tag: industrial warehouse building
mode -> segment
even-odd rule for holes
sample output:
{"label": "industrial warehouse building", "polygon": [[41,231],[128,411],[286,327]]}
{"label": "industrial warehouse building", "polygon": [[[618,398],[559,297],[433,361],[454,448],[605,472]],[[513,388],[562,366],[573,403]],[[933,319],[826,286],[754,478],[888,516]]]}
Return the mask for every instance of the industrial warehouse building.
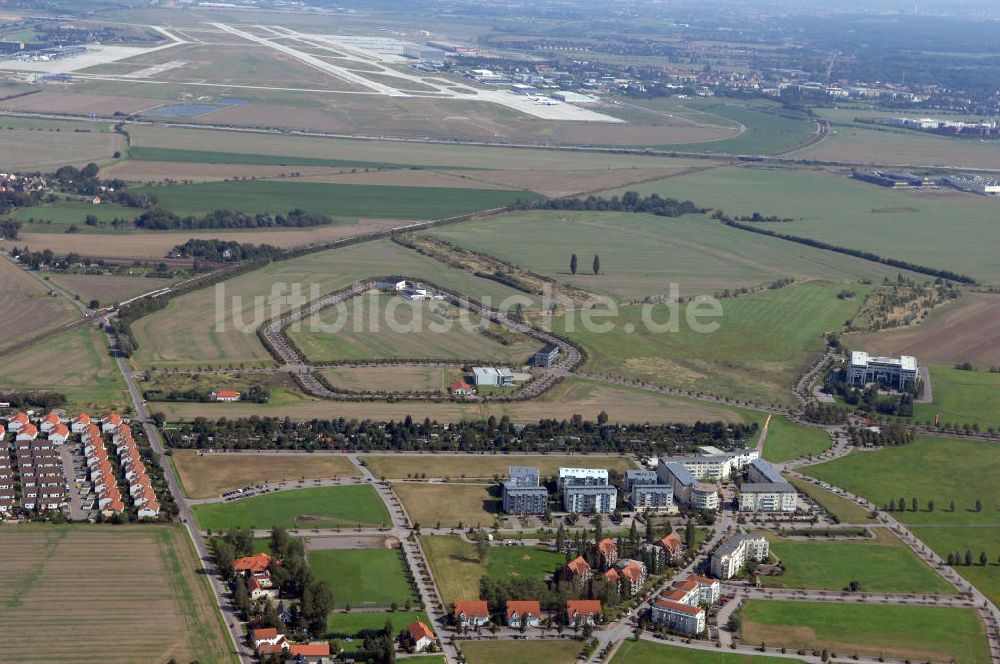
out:
{"label": "industrial warehouse building", "polygon": [[846,373],[846,380],[847,384],[862,386],[872,383],[876,383],[882,386],[894,389],[901,390],[916,382],[918,377],[918,366],[916,358],[904,355],[898,358],[879,356],[869,356],[865,351],[853,351]]}
{"label": "industrial warehouse building", "polygon": [[487,386],[498,387],[508,387],[514,385],[514,377],[512,372],[509,368],[483,367],[474,367],[473,372],[474,382],[477,387]]}

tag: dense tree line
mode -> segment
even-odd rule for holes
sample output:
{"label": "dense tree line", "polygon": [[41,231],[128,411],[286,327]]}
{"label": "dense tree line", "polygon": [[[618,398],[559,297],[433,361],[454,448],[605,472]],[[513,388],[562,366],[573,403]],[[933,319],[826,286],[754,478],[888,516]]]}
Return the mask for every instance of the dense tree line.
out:
{"label": "dense tree line", "polygon": [[216,210],[201,217],[189,216],[183,217],[173,212],[160,208],[155,208],[144,213],[135,220],[136,227],[148,230],[171,230],[180,229],[184,230],[207,229],[249,229],[279,227],[290,227],[299,228],[333,224],[333,220],[327,216],[312,213],[299,209],[290,210],[287,214],[251,213],[229,210]]}
{"label": "dense tree line", "polygon": [[100,168],[93,162],[80,169],[68,165],[62,167],[49,177],[49,184],[55,189],[67,193],[85,196],[100,196],[105,202],[116,203],[123,206],[144,209],[150,209],[158,203],[157,197],[150,194],[138,194],[128,190],[126,182],[119,179],[103,180],[98,177]]}
{"label": "dense tree line", "polygon": [[819,404],[811,402],[805,406],[803,413],[804,418],[812,422],[822,424],[842,424],[847,422],[849,411],[845,407],[828,404]]}
{"label": "dense tree line", "polygon": [[881,394],[877,385],[869,385],[863,388],[859,388],[848,384],[842,380],[838,379],[836,374],[830,374],[824,383],[823,391],[829,394],[840,397],[847,404],[867,413],[876,413],[904,417],[909,417],[913,415],[914,396],[921,388],[916,385],[900,394]]}
{"label": "dense tree line", "polygon": [[485,452],[546,451],[624,453],[670,453],[690,450],[699,445],[713,445],[723,448],[740,447],[757,432],[758,424],[731,424],[723,422],[699,422],[692,425],[614,424],[592,422],[577,415],[569,419],[548,419],[525,425],[515,424],[505,417],[446,424],[425,418],[421,423],[408,416],[404,420],[383,422],[351,419],[314,419],[298,422],[285,418],[256,417],[240,419],[221,418],[213,422],[201,417],[163,431],[169,446],[179,448],[412,450]]}
{"label": "dense tree line", "polygon": [[615,196],[608,198],[591,195],[585,198],[562,198],[537,201],[519,201],[511,207],[518,209],[568,210],[575,211],[614,211],[651,214],[659,216],[675,217],[687,214],[706,212],[690,201],[681,201],[671,198],[664,198],[655,193],[642,198],[636,191],[627,191],[621,197]]}
{"label": "dense tree line", "polygon": [[4,219],[0,221],[0,238],[11,240],[12,239],[17,240],[21,227],[21,223],[12,219]]}
{"label": "dense tree line", "polygon": [[169,257],[190,258],[216,262],[238,262],[263,258],[272,260],[284,256],[285,250],[266,244],[255,245],[250,243],[240,243],[233,241],[226,241],[215,239],[191,239],[181,245],[175,246],[168,255]]}
{"label": "dense tree line", "polygon": [[24,409],[27,408],[37,408],[47,410],[67,405],[67,398],[63,393],[48,391],[29,391],[25,392],[12,391],[0,393],[0,400],[9,403],[12,408]]}
{"label": "dense tree line", "polygon": [[[184,390],[174,390],[146,389],[143,393],[145,399],[152,401],[213,402],[211,391],[203,388],[191,388]],[[255,384],[240,394],[240,401],[255,403],[267,403],[270,399],[270,390],[267,386]]]}
{"label": "dense tree line", "polygon": [[93,265],[105,265],[103,260],[72,253],[61,256],[56,254],[50,249],[34,252],[27,245],[22,248],[15,246],[11,249],[11,255],[19,259],[20,263],[33,269],[37,269],[42,266],[46,266],[51,269],[58,270],[65,269],[71,266],[80,264]]}
{"label": "dense tree line", "polygon": [[914,431],[909,427],[903,424],[895,422],[891,422],[880,425],[877,429],[867,428],[848,427],[848,434],[852,444],[859,446],[898,446],[912,443],[914,439]]}

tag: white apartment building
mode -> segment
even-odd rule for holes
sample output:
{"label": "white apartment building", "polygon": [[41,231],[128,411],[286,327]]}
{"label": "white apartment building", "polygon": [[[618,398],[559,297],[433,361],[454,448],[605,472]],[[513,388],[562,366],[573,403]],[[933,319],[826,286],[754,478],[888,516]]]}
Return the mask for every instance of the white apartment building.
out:
{"label": "white apartment building", "polygon": [[559,477],[558,481],[561,488],[571,485],[580,486],[606,486],[609,482],[609,475],[607,469],[597,468],[559,468]]}
{"label": "white apartment building", "polygon": [[660,482],[671,486],[673,493],[674,501],[700,510],[717,510],[719,505],[719,497],[717,489],[714,485],[699,482],[691,472],[682,464],[666,458],[661,458],[658,467],[658,475]]}
{"label": "white apartment building", "polygon": [[760,562],[766,560],[769,554],[769,545],[767,539],[763,536],[753,536],[746,534],[740,534],[728,540],[720,546],[712,556],[710,566],[712,574],[716,577],[724,580],[732,578],[740,572],[748,562],[754,561]]}

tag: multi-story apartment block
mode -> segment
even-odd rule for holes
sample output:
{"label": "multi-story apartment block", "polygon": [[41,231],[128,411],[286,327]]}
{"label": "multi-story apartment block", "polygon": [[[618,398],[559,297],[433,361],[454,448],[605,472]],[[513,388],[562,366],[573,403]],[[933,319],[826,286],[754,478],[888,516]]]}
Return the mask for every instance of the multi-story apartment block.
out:
{"label": "multi-story apartment block", "polygon": [[747,562],[754,561],[760,562],[766,560],[769,554],[769,547],[767,539],[763,536],[753,536],[746,534],[740,534],[724,542],[712,555],[710,566],[712,574],[719,579],[729,579],[739,574]]}

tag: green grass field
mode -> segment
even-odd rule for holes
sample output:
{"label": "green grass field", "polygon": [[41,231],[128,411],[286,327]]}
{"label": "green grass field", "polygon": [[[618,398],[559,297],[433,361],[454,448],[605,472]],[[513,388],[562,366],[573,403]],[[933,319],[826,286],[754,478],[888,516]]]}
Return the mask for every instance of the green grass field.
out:
{"label": "green grass field", "polygon": [[806,117],[785,112],[779,116],[774,107],[742,105],[731,103],[721,104],[705,105],[704,110],[739,123],[745,127],[745,131],[736,137],[686,146],[670,146],[680,150],[686,150],[738,154],[771,154],[781,152],[797,146],[815,134],[816,128],[814,123]]}
{"label": "green grass field", "polygon": [[836,517],[840,523],[861,524],[872,521],[869,512],[858,504],[834,494],[812,483],[790,477],[789,481],[798,489],[811,498],[828,512]]}
{"label": "green grass field", "polygon": [[94,216],[102,223],[109,223],[116,219],[131,221],[141,214],[142,210],[114,204],[105,204],[95,205],[91,202],[73,199],[59,199],[58,201],[37,206],[21,208],[13,213],[10,217],[22,222],[22,232],[45,232],[64,233],[73,224],[82,233],[111,233],[118,232],[105,226],[90,226],[85,223],[86,216]]}
{"label": "green grass field", "polygon": [[433,629],[428,618],[424,612],[410,611],[363,612],[354,611],[350,612],[331,612],[328,617],[328,629],[331,634],[340,634],[352,636],[363,630],[383,629],[387,618],[392,623],[394,634],[406,628],[410,623],[419,620]]}
{"label": "green grass field", "polygon": [[181,185],[147,186],[134,187],[133,192],[157,195],[161,206],[180,215],[200,215],[215,210],[224,209],[255,213],[284,213],[297,208],[338,218],[359,218],[430,219],[449,217],[469,212],[506,206],[518,200],[534,200],[540,197],[534,192],[492,189],[408,187],[404,186],[358,185],[265,181],[233,181]]}
{"label": "green grass field", "polygon": [[[780,278],[817,279],[832,281],[868,279],[880,280],[887,275],[895,276],[896,271],[874,263],[727,227],[700,214],[671,218],[642,214],[604,212],[537,211],[516,213],[433,229],[429,234],[458,245],[486,253],[522,267],[591,292],[608,295],[622,302],[657,294],[667,294],[670,283],[677,283],[680,296],[715,293],[725,289],[764,284]],[[594,254],[600,255],[602,274],[595,277],[590,270]],[[579,255],[578,275],[572,275],[569,268],[572,253]],[[674,195],[704,205],[699,199],[680,191]]]}
{"label": "green grass field", "polygon": [[761,576],[764,585],[772,587],[841,590],[856,580],[864,591],[883,592],[950,594],[955,592],[953,587],[922,561],[896,537],[883,529],[876,529],[877,538],[870,541],[804,541],[778,538],[769,536],[771,555],[780,559],[786,570],[781,576]]}
{"label": "green grass field", "polygon": [[[24,351],[9,357],[0,365],[0,381],[6,388],[60,392],[66,395],[69,406],[94,411],[117,410],[128,404],[128,396],[123,378],[109,353],[107,339],[103,333],[88,325],[48,339]],[[57,357],[74,358],[71,364],[52,361]]]}
{"label": "green grass field", "polygon": [[[325,294],[367,277],[401,273],[416,278],[444,284],[475,299],[489,298],[494,304],[520,292],[493,281],[481,279],[466,271],[452,268],[385,239],[349,247],[310,254],[291,260],[279,262],[223,282],[225,310],[220,313],[216,301],[217,289],[203,289],[172,300],[165,309],[143,318],[132,325],[140,347],[132,361],[142,367],[194,368],[208,365],[237,367],[244,363],[249,366],[272,365],[273,361],[255,334],[256,326],[277,313],[289,310],[281,299],[287,296],[287,289],[298,284],[303,297],[309,297],[314,284],[320,294]],[[255,308],[255,298],[264,298],[264,307]],[[275,292],[275,284],[285,287],[285,291]]]}
{"label": "green grass field", "polygon": [[721,651],[715,653],[707,651],[665,645],[644,641],[635,641],[630,639],[623,642],[610,664],[661,664],[665,662],[680,664],[776,664],[794,661],[790,659]]}
{"label": "green grass field", "polygon": [[944,366],[929,366],[934,402],[914,404],[914,418],[921,423],[933,424],[935,414],[939,415],[941,425],[950,423],[959,426],[966,424],[978,424],[983,431],[991,427],[995,430],[1000,428],[1000,374],[988,372],[984,366],[977,371],[966,371]]}
{"label": "green grass field", "polygon": [[394,602],[401,608],[407,600],[414,599],[409,583],[406,578],[401,555],[398,549],[374,549],[342,550],[324,549],[308,551],[308,561],[316,580],[328,581],[334,592],[335,607],[343,609],[348,603],[354,608],[378,607],[387,608]]}
{"label": "green grass field", "polygon": [[[395,296],[377,295],[353,298],[342,307],[330,307],[319,314],[316,327],[307,323],[297,330],[289,330],[289,335],[308,359],[315,362],[403,358],[408,359],[481,360],[508,365],[521,365],[529,360],[541,344],[521,334],[511,334],[512,343],[505,345],[479,331],[483,319],[447,302],[411,302]],[[413,389],[405,381],[397,383],[393,389],[402,390]]]}
{"label": "green grass field", "polygon": [[385,169],[412,168],[410,164],[344,159],[329,159],[297,156],[196,150],[186,150],[158,147],[132,147],[129,152],[129,158],[133,160],[190,163],[231,164],[250,165],[278,165],[316,167],[329,167]]}
{"label": "green grass field", "polygon": [[[556,321],[554,329],[581,343],[590,353],[585,370],[640,379],[657,384],[766,403],[792,404],[790,389],[800,373],[818,358],[824,346],[822,334],[839,328],[858,308],[867,291],[863,286],[851,287],[858,293],[854,299],[837,299],[841,286],[819,283],[806,283],[755,295],[720,301],[722,316],[697,319],[696,323],[716,327],[715,331],[703,332],[688,324],[691,312],[710,310],[704,305],[686,303],[678,307],[680,313],[678,330],[659,333],[644,323],[642,306],[621,307],[616,319],[598,310],[590,330],[585,329],[583,317],[592,312],[577,313],[572,320],[574,331],[563,330],[561,321]],[[670,321],[670,312],[665,305],[648,308],[648,314],[658,326]],[[614,324],[614,332],[601,332],[598,325]]]}
{"label": "green grass field", "polygon": [[265,529],[282,526],[292,529],[327,528],[362,526],[382,526],[390,524],[390,518],[387,510],[371,485],[348,485],[342,486],[298,489],[266,494],[227,503],[202,504],[193,506],[193,511],[201,529],[219,531],[234,527]]}
{"label": "green grass field", "polygon": [[823,430],[794,423],[783,416],[775,416],[770,419],[763,455],[765,459],[774,463],[779,463],[799,458],[804,456],[820,454],[831,446],[830,436]]}
{"label": "green grass field", "polygon": [[[837,460],[800,469],[804,473],[865,497],[880,506],[891,500],[905,499],[907,511],[893,513],[900,521],[915,525],[945,525],[1000,524],[1000,488],[994,480],[994,470],[1000,462],[1000,448],[995,443],[942,437],[918,436],[913,444],[870,452],[856,452]],[[914,496],[919,502],[919,511],[911,511],[911,500]],[[977,499],[982,501],[982,510],[976,513],[974,506]],[[935,503],[934,511],[928,511],[928,503],[932,499]],[[955,503],[955,512],[948,510],[952,499]]]}
{"label": "green grass field", "polygon": [[580,642],[569,640],[558,641],[470,641],[461,643],[461,650],[469,664],[538,664],[543,662],[547,664],[574,664],[583,646]]}
{"label": "green grass field", "polygon": [[485,575],[491,578],[507,578],[513,576],[544,578],[555,571],[565,562],[563,554],[533,547],[491,547],[488,560],[485,566],[477,559],[474,546],[456,536],[422,536],[421,543],[443,602],[448,605],[457,600],[479,598],[479,580]]}
{"label": "green grass field", "polygon": [[[912,528],[912,532],[946,561],[949,553],[957,553],[964,560],[967,550],[971,550],[973,557],[973,566],[957,565],[954,569],[987,596],[994,603],[1000,602],[1000,526],[990,527],[975,526],[965,527],[948,527],[921,526]],[[984,551],[989,558],[988,565],[980,565],[980,555]]]}
{"label": "green grass field", "polygon": [[997,266],[993,249],[1000,241],[1000,229],[995,223],[995,206],[986,198],[945,192],[927,193],[895,191],[849,179],[846,175],[802,170],[767,170],[747,168],[722,168],[614,190],[619,194],[626,189],[688,199],[701,206],[724,210],[731,215],[747,215],[757,212],[795,219],[789,223],[765,224],[766,228],[777,232],[813,238],[836,245],[873,252],[882,256],[967,274],[986,283],[1000,283],[1000,270]]}
{"label": "green grass field", "polygon": [[835,603],[788,601],[754,601],[747,602],[744,609],[743,640],[750,645],[765,642],[769,647],[783,646],[789,648],[826,649],[842,658],[854,654],[948,661],[954,660],[963,664],[985,664],[991,660],[983,625],[974,610],[958,608],[875,605],[846,605]]}

